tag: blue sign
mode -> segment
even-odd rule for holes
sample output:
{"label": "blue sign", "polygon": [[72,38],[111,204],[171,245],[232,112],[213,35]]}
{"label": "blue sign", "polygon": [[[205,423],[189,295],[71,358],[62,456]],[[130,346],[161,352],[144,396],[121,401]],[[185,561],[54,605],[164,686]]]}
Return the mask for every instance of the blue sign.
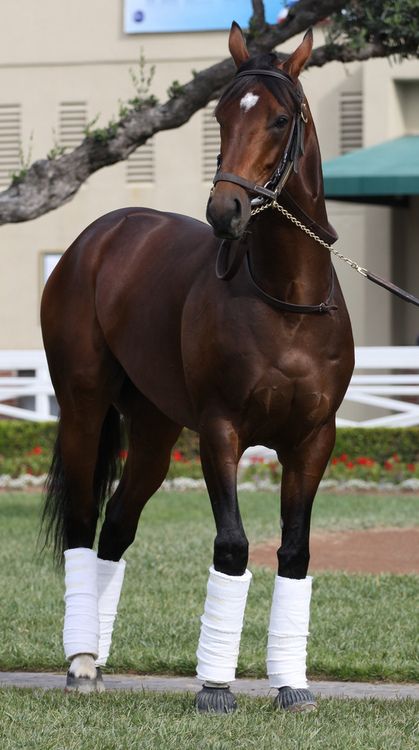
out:
{"label": "blue sign", "polygon": [[[124,0],[124,32],[129,33],[152,33],[217,30],[229,29],[233,20],[237,21],[243,28],[247,28],[249,20],[252,14],[252,5],[251,0]],[[286,15],[288,7],[297,0],[265,0],[265,11],[267,23],[274,24],[280,22]]]}

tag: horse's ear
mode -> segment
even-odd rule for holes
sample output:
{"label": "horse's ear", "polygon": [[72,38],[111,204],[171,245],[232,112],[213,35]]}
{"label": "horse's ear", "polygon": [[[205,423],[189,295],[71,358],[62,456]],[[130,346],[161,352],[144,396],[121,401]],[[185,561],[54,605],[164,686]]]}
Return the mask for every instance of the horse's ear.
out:
{"label": "horse's ear", "polygon": [[230,29],[229,40],[229,51],[238,69],[250,57],[241,28],[234,20]]}
{"label": "horse's ear", "polygon": [[285,61],[281,66],[283,70],[289,74],[294,80],[297,80],[302,70],[310,57],[313,45],[313,32],[311,28],[305,33],[303,40],[299,46]]}

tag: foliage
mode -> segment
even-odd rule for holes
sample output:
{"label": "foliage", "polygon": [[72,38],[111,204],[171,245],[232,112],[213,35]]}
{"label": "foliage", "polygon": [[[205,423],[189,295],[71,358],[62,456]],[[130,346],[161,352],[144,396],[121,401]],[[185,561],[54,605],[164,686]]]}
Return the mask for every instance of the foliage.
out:
{"label": "foliage", "polygon": [[[136,68],[130,68],[129,73],[135,92],[135,96],[130,99],[128,103],[133,108],[138,109],[145,105],[152,106],[158,102],[157,98],[149,93],[151,88],[155,73],[155,65],[151,65],[148,69],[145,55],[141,47],[139,57]],[[129,110],[124,113],[128,114]]]}
{"label": "foliage", "polygon": [[336,441],[333,456],[339,456],[343,454],[347,454],[353,457],[370,456],[376,461],[382,463],[396,452],[402,462],[414,462],[419,460],[419,428],[413,427],[411,428],[341,428],[337,430]]}
{"label": "foliage", "polygon": [[343,43],[353,49],[360,50],[368,44],[382,44],[388,54],[396,53],[401,58],[412,56],[418,53],[419,45],[419,25],[418,4],[417,0],[350,0],[342,11],[332,16],[328,32],[328,41],[331,46],[337,43]]}
{"label": "foliage", "polygon": [[29,140],[28,148],[26,154],[21,144],[19,147],[19,163],[20,167],[19,171],[11,173],[12,184],[16,184],[25,178],[31,165],[33,148],[33,132],[31,132]]}
{"label": "foliage", "polygon": [[38,446],[45,452],[51,452],[55,443],[57,428],[57,424],[53,422],[35,422],[12,420],[0,420],[0,455],[4,458],[19,458],[27,454],[27,452]]}
{"label": "foliage", "polygon": [[[419,428],[378,429],[338,429],[335,448],[326,476],[330,478],[342,479],[357,478],[374,481],[386,481],[398,482],[410,477],[419,477]],[[0,474],[8,474],[14,477],[24,473],[38,475],[48,472],[58,426],[54,423],[38,423],[8,420],[0,420]],[[182,476],[199,479],[203,476],[199,458],[199,438],[195,432],[185,429],[181,434],[172,453],[172,461],[168,476],[169,479]],[[280,481],[281,468],[277,462],[256,460],[241,474],[240,480],[268,481],[275,484]],[[126,457],[126,446],[120,456],[123,462]]]}

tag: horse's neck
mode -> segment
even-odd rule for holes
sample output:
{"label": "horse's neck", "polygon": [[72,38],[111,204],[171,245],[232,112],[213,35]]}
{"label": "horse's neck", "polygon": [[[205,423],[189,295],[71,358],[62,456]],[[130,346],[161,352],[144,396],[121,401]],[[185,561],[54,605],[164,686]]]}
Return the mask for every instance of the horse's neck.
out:
{"label": "horse's neck", "polygon": [[[313,240],[273,207],[260,214],[254,221],[249,238],[251,262],[257,280],[263,284],[266,291],[287,301],[299,304],[317,304],[326,299],[330,284],[330,271],[331,263],[329,251]],[[328,229],[328,222],[323,190],[323,183],[319,149],[315,132],[313,128],[308,135],[305,155],[300,161],[298,174],[293,174],[287,184],[287,191],[304,212],[321,227]]]}

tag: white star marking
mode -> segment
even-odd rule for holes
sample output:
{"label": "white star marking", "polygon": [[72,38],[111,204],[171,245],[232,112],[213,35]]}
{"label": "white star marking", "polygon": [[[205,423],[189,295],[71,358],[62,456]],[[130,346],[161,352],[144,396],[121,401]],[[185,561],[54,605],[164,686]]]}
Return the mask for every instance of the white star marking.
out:
{"label": "white star marking", "polygon": [[249,92],[243,96],[243,97],[240,102],[240,108],[244,109],[246,112],[256,105],[257,101],[259,100],[259,96],[253,93]]}

